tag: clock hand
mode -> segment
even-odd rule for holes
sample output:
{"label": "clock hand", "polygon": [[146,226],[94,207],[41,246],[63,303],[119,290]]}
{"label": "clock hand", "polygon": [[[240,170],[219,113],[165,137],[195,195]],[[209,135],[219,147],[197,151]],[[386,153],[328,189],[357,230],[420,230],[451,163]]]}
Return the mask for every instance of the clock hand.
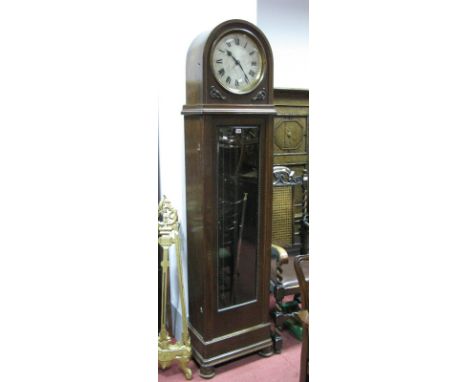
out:
{"label": "clock hand", "polygon": [[240,66],[240,63],[232,54],[228,49],[227,51],[227,55],[233,58],[234,61],[236,65],[239,65],[243,71],[241,64]]}
{"label": "clock hand", "polygon": [[231,57],[232,57],[235,62],[235,64],[239,66],[244,74],[246,83],[250,82],[249,81],[248,77],[243,68],[239,60],[238,60],[232,55],[231,51],[227,50],[227,55]]}

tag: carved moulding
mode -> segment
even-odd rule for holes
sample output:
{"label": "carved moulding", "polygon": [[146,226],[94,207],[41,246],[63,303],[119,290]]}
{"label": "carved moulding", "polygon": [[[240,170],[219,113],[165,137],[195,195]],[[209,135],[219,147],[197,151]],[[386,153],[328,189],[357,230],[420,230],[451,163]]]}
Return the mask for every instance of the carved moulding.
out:
{"label": "carved moulding", "polygon": [[218,90],[215,86],[211,86],[209,92],[210,97],[214,99],[226,100],[226,97],[222,94],[220,90]]}
{"label": "carved moulding", "polygon": [[265,100],[267,95],[266,89],[264,88],[263,88],[257,92],[252,98],[252,101],[258,101]]}

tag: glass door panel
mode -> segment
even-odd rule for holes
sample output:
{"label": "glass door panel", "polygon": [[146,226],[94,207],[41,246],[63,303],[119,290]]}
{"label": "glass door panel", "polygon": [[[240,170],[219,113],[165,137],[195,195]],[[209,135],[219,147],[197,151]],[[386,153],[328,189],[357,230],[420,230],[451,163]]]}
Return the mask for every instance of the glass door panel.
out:
{"label": "glass door panel", "polygon": [[256,299],[258,235],[258,206],[259,160],[259,126],[226,126],[218,128],[217,151],[218,173],[218,246],[217,250],[218,278],[218,307],[221,309],[251,301]]}

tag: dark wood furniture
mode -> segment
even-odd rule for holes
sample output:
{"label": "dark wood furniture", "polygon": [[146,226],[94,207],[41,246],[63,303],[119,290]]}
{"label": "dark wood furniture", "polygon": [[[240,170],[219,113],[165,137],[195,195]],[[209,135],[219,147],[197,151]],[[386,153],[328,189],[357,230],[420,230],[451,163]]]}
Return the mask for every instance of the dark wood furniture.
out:
{"label": "dark wood furniture", "polygon": [[[307,177],[309,158],[308,152],[309,100],[309,91],[305,89],[286,89],[275,88],[274,93],[274,102],[277,112],[274,120],[273,143],[273,164],[274,168],[282,167],[288,169],[291,175],[289,179],[276,177],[273,189],[273,201],[272,242],[286,249],[290,255],[294,256],[300,253],[308,253],[308,249],[305,245],[303,232],[304,204],[304,192],[303,179]],[[284,184],[289,182],[289,188]]]}
{"label": "dark wood furniture", "polygon": [[[271,313],[275,327],[273,335],[274,349],[275,353],[280,353],[282,349],[282,339],[281,332],[287,319],[294,319],[302,300],[300,290],[300,285],[294,267],[294,261],[299,255],[291,257],[283,247],[276,248],[273,246],[272,251],[271,280],[272,288],[272,292],[275,298],[275,307]],[[294,296],[293,301],[285,302],[285,296]],[[308,281],[308,270],[306,270],[304,276]]]}
{"label": "dark wood furniture", "polygon": [[271,244],[272,147],[273,117],[276,112],[273,103],[273,59],[270,46],[264,34],[253,24],[240,20],[229,20],[195,39],[188,51],[186,71],[186,103],[182,111],[185,122],[186,182],[188,263],[189,325],[193,357],[200,366],[200,375],[205,378],[214,377],[214,366],[258,350],[262,355],[272,355],[272,342],[268,315]]}
{"label": "dark wood furniture", "polygon": [[301,354],[300,377],[299,382],[309,381],[308,364],[308,342],[309,338],[308,334],[309,330],[309,296],[308,292],[309,284],[308,279],[304,276],[308,274],[309,262],[309,255],[300,255],[295,258],[294,263],[295,270],[299,281],[302,300],[302,310],[297,313],[297,317],[303,326],[303,333]]}
{"label": "dark wood furniture", "polygon": [[[281,331],[286,320],[293,318],[295,313],[298,309],[300,289],[294,268],[294,256],[308,253],[308,214],[307,210],[308,192],[308,94],[308,90],[302,89],[275,89],[274,96],[274,102],[277,109],[277,115],[274,120],[273,147],[273,182],[272,243],[283,247],[291,258],[290,261],[279,258],[273,250],[271,264],[270,289],[276,300],[275,309],[271,312],[275,325],[274,342],[275,352],[281,352],[282,342]],[[284,298],[291,295],[295,297],[294,301],[286,303]]]}
{"label": "dark wood furniture", "polygon": [[297,318],[301,323],[303,327],[303,334],[301,352],[300,370],[300,374],[299,381],[302,382],[309,380],[308,371],[308,366],[309,362],[308,357],[309,351],[308,347],[309,335],[308,336],[309,328],[309,312],[306,310],[302,310],[297,313]]}

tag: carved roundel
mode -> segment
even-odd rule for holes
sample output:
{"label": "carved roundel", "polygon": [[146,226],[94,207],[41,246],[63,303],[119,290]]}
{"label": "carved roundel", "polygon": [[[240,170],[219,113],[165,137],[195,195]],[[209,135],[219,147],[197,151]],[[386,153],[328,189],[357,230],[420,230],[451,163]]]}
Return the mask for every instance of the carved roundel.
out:
{"label": "carved roundel", "polygon": [[293,120],[286,120],[281,122],[276,126],[274,135],[274,139],[275,143],[280,149],[285,150],[294,150],[298,148],[302,141],[304,136],[303,130],[303,126],[297,121]]}

